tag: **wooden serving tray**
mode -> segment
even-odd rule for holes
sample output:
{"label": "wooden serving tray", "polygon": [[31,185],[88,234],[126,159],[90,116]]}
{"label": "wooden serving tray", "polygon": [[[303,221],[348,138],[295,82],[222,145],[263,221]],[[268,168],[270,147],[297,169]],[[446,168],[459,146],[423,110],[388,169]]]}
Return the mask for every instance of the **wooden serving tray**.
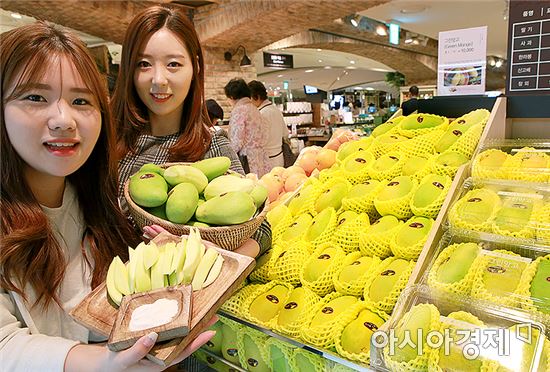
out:
{"label": "wooden serving tray", "polygon": [[[157,342],[164,341],[186,336],[189,332],[192,310],[192,289],[191,285],[179,285],[157,289],[152,291],[137,293],[123,297],[117,316],[115,323],[111,331],[107,347],[113,351],[118,351],[126,349],[134,345],[137,340],[143,336],[151,332],[156,332],[158,335]],[[178,304],[178,311],[171,321],[162,325],[136,331],[130,331],[129,327],[133,311],[141,305],[151,304],[160,299],[175,300]]]}
{"label": "wooden serving tray", "polygon": [[[202,240],[208,248],[215,248],[224,258],[222,270],[216,281],[209,286],[201,290],[193,292],[192,299],[193,304],[189,334],[185,337],[156,344],[146,358],[164,366],[169,365],[194,338],[203,331],[203,327],[215,314],[218,309],[234,292],[250,273],[253,269],[255,262],[253,258],[219,248],[212,243]],[[108,299],[105,283],[102,283],[80,302],[70,313],[76,322],[101,335],[108,337],[114,325],[118,310]],[[177,242],[181,238],[167,233],[161,233],[153,240],[158,246],[172,241]]]}

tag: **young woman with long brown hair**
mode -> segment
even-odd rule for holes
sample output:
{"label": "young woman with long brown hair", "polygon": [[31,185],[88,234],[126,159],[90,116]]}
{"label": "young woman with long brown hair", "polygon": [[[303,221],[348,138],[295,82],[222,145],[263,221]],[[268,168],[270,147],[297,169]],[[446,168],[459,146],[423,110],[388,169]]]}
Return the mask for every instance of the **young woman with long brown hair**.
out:
{"label": "young woman with long brown hair", "polygon": [[[244,173],[241,165],[227,138],[211,129],[204,98],[204,60],[201,46],[193,25],[184,12],[175,7],[161,5],[148,8],[136,15],[129,25],[124,40],[120,68],[112,104],[117,126],[117,133],[119,141],[119,196],[122,208],[126,212],[127,206],[123,194],[124,182],[145,163],[188,162],[219,156],[228,156],[232,162],[231,169],[239,173]],[[269,225],[265,222],[254,236],[236,251],[253,257],[271,247],[271,233]],[[147,226],[143,231],[151,236],[159,231]]]}
{"label": "young woman with long brown hair", "polygon": [[[158,371],[162,368],[143,358],[155,343],[156,334],[152,333],[138,340],[134,346],[122,352],[112,352],[102,345],[88,345],[89,342],[104,340],[75,322],[67,313],[105,279],[107,267],[115,255],[127,260],[127,246],[137,244],[134,234],[120,210],[117,201],[115,146],[116,140],[107,101],[106,86],[86,48],[76,36],[43,23],[39,22],[0,34],[0,71],[2,79],[0,110],[0,134],[2,175],[0,201],[1,215],[0,238],[0,369],[10,371],[30,370],[73,371],[102,370],[116,371],[127,370]],[[213,332],[204,332],[177,360],[182,359],[212,336]]]}

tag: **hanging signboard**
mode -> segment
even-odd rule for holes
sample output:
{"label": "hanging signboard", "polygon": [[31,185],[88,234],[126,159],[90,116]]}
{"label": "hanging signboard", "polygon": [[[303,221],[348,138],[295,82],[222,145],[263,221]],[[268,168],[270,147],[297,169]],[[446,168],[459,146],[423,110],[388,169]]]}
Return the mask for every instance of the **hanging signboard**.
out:
{"label": "hanging signboard", "polygon": [[509,7],[508,55],[508,69],[507,94],[518,95],[537,95],[550,93],[550,1],[511,1]]}
{"label": "hanging signboard", "polygon": [[439,33],[438,54],[438,95],[456,95],[481,94],[485,93],[487,26],[441,32]]}
{"label": "hanging signboard", "polygon": [[275,54],[271,53],[263,52],[264,67],[288,68],[293,68],[293,55],[285,54]]}

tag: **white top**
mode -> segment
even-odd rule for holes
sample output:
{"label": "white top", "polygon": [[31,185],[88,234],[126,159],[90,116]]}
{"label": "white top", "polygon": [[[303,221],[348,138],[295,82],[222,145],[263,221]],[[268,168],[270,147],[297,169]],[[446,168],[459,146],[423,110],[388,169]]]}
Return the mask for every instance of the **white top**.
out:
{"label": "white top", "polygon": [[32,308],[36,296],[32,288],[27,287],[25,291],[29,300],[28,304],[18,294],[0,289],[0,371],[63,371],[65,360],[70,349],[80,342],[87,343],[91,333],[84,327],[76,323],[68,314],[91,290],[91,275],[81,251],[81,242],[85,229],[83,216],[79,206],[75,189],[67,182],[64,192],[62,206],[58,208],[41,207],[50,220],[55,235],[66,256],[68,263],[64,279],[60,288],[59,295],[63,308],[59,307],[54,301],[44,311],[40,304]]}
{"label": "white top", "polygon": [[282,152],[282,139],[288,136],[288,129],[284,121],[281,111],[273,104],[269,100],[265,100],[258,108],[263,116],[269,124],[268,140],[265,148],[267,152],[268,156],[272,157]]}

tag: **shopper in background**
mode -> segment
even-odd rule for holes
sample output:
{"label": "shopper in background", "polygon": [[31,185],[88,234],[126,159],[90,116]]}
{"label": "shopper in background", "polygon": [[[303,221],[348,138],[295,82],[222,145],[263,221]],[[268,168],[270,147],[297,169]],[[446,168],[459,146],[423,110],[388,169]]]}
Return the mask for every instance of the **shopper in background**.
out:
{"label": "shopper in background", "polygon": [[214,126],[218,125],[218,122],[223,120],[224,113],[222,107],[213,99],[209,99],[207,100],[206,101],[206,105],[209,118],[212,124],[212,126]]}
{"label": "shopper in background", "polygon": [[[162,5],[148,8],[135,16],[128,26],[123,45],[120,69],[113,99],[113,110],[118,127],[119,153],[119,197],[123,210],[127,212],[127,205],[123,195],[124,184],[144,163],[189,162],[219,156],[226,156],[232,160],[231,170],[244,175],[241,163],[226,137],[210,128],[210,122],[204,100],[204,62],[202,50],[194,27],[184,11],[177,7]],[[255,235],[235,251],[254,257],[271,246],[271,232],[269,224],[265,222]],[[157,226],[143,228],[148,237],[154,237],[161,229]]]}
{"label": "shopper in background", "polygon": [[[4,371],[117,371],[126,370],[157,371],[161,368],[153,362],[143,359],[155,343],[158,335],[153,332],[141,338],[128,350],[113,353],[104,345],[86,345],[105,339],[76,323],[68,312],[105,279],[108,266],[116,255],[126,261],[128,245],[135,246],[138,242],[117,205],[115,143],[116,139],[108,105],[106,86],[85,46],[75,35],[39,22],[8,31],[0,36],[0,68],[3,96],[1,101],[0,138],[2,153],[0,256],[0,369]],[[176,364],[211,338],[215,333],[210,331],[198,336],[176,359]]]}
{"label": "shopper in background", "polygon": [[251,99],[253,103],[258,109],[268,125],[268,134],[267,143],[265,147],[269,160],[271,169],[278,166],[284,166],[284,159],[282,145],[285,138],[288,138],[288,129],[284,121],[282,113],[272,102],[267,99],[267,91],[264,85],[260,81],[254,80],[248,83],[251,93]]}
{"label": "shopper in background", "polygon": [[235,78],[228,82],[224,88],[225,94],[230,100],[234,107],[233,108],[229,124],[229,133],[232,148],[238,153],[245,170],[256,174],[259,178],[271,170],[269,159],[265,149],[268,139],[269,124],[265,120],[258,109],[253,103],[251,99],[251,90],[243,79]]}
{"label": "shopper in background", "polygon": [[411,114],[417,110],[418,108],[418,98],[419,90],[417,86],[411,86],[409,90],[409,99],[406,101],[402,103],[401,107],[403,111],[403,115],[406,116]]}

